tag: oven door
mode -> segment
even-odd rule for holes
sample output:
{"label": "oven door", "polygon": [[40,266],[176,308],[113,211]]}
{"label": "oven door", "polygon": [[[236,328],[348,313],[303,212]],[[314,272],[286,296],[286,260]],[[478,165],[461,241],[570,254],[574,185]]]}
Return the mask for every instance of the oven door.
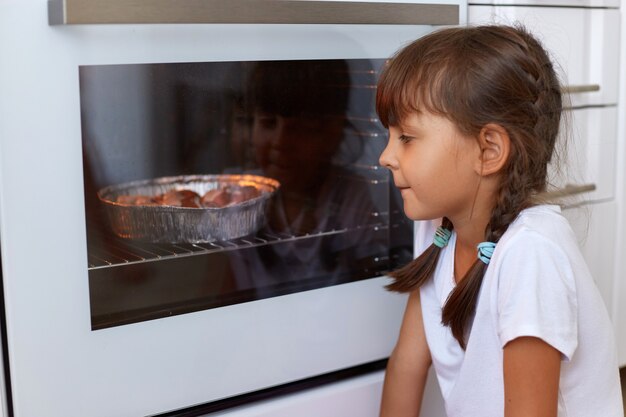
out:
{"label": "oven door", "polygon": [[[160,281],[158,295],[206,291],[188,277],[203,274],[208,284],[225,263],[204,261],[228,258],[231,265],[239,265],[254,256],[266,260],[259,248],[331,239],[344,229],[317,229],[284,235],[247,233],[245,243],[222,237],[201,242],[185,242],[164,248],[153,242],[135,242],[108,230],[100,240],[90,204],[102,186],[137,180],[140,173],[146,177],[213,174],[248,174],[241,163],[229,172],[220,159],[203,169],[172,168],[168,146],[181,143],[163,138],[153,147],[129,145],[118,132],[151,132],[157,134],[164,125],[179,132],[192,124],[177,124],[178,107],[158,114],[146,91],[155,91],[155,75],[177,67],[212,73],[221,65],[232,64],[239,68],[250,62],[347,61],[353,66],[383,60],[408,41],[433,30],[430,24],[348,24],[350,13],[342,14],[342,6],[353,2],[308,2],[345,20],[318,20],[307,11],[305,20],[279,21],[284,24],[222,22],[253,22],[267,4],[270,17],[282,13],[275,2],[258,2],[259,13],[234,13],[227,7],[218,8],[221,21],[209,19],[201,10],[180,17],[178,2],[115,2],[109,11],[96,9],[101,2],[74,0],[50,4],[50,17],[44,0],[32,0],[0,5],[0,92],[0,203],[2,271],[4,294],[8,411],[17,416],[128,416],[153,415],[206,404],[386,359],[397,336],[404,298],[384,291],[384,273],[393,263],[356,270],[348,261],[347,272],[361,272],[351,277],[292,287],[266,286],[270,291],[225,292],[223,284],[213,300],[159,299],[142,310],[136,302],[145,299],[146,282]],[[424,8],[454,5],[452,19],[437,23],[455,24],[465,22],[465,1],[439,1]],[[387,219],[381,225],[367,224],[389,247],[391,229],[400,225]],[[194,107],[202,97],[190,82],[177,91]],[[385,185],[379,190],[389,190],[388,176],[373,168],[370,174]],[[164,13],[149,9],[155,3],[173,6]],[[359,3],[361,8],[380,7],[383,1]],[[188,273],[189,262],[203,264]],[[199,110],[181,113],[196,118]],[[150,82],[136,74],[151,74]],[[386,194],[378,201],[389,201],[393,198]],[[384,5],[386,9],[410,2]],[[122,9],[122,17],[110,12]]]}

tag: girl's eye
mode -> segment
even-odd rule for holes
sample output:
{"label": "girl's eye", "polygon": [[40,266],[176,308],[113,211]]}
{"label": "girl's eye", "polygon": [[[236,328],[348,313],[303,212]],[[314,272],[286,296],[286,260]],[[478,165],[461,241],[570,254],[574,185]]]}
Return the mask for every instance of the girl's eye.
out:
{"label": "girl's eye", "polygon": [[405,143],[409,142],[412,138],[413,137],[409,136],[403,134],[399,136],[399,140],[404,143]]}

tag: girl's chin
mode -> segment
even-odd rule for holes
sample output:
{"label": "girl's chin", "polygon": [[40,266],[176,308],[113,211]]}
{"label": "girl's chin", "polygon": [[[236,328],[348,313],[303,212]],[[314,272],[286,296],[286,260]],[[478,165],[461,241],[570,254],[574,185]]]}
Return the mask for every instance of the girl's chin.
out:
{"label": "girl's chin", "polygon": [[419,212],[409,207],[408,208],[406,203],[405,202],[404,208],[404,212],[405,216],[411,220],[415,221],[417,220],[421,220],[420,216],[421,217]]}
{"label": "girl's chin", "polygon": [[420,208],[416,207],[405,200],[404,203],[404,213],[407,218],[413,221],[418,221],[431,220],[436,219],[441,217],[441,216]]}

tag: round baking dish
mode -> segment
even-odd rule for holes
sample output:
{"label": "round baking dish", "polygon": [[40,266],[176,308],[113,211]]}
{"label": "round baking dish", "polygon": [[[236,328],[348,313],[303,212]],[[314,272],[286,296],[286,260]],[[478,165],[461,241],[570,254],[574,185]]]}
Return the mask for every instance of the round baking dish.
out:
{"label": "round baking dish", "polygon": [[[113,232],[119,237],[159,243],[203,243],[233,239],[255,233],[265,224],[265,212],[267,204],[280,185],[275,179],[255,175],[191,175],[185,176],[163,177],[108,186],[98,191],[98,197],[105,206]],[[259,195],[253,198],[221,207],[207,207],[197,208],[160,205],[142,205],[121,203],[117,202],[118,196],[158,196],[172,190],[191,190],[202,196],[208,191],[224,187],[243,187],[252,186],[258,190]]]}

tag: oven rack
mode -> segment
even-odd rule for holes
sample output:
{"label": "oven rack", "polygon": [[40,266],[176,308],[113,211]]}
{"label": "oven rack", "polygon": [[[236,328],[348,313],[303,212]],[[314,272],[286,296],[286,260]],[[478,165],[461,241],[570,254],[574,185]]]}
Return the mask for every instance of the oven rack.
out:
{"label": "oven rack", "polygon": [[374,126],[375,128],[382,129],[382,125],[378,116],[370,116],[361,114],[357,115],[351,113],[347,113],[344,117],[348,121],[367,124]]}
{"label": "oven rack", "polygon": [[[260,232],[255,235],[224,241],[218,241],[206,243],[185,243],[177,244],[145,242],[112,238],[107,248],[100,246],[89,245],[88,254],[88,271],[108,268],[188,257],[208,254],[217,252],[242,249],[280,243],[285,243],[312,238],[318,238],[365,230],[371,230],[376,232],[389,229],[389,224],[377,223],[372,225],[358,226],[353,228],[325,231],[317,233],[293,234],[273,232]],[[380,257],[373,260],[378,263],[387,261],[389,257]]]}
{"label": "oven rack", "polygon": [[366,139],[386,139],[388,135],[389,134],[385,131],[373,131],[356,130],[352,131],[346,132],[346,136],[350,136],[355,137]]}

